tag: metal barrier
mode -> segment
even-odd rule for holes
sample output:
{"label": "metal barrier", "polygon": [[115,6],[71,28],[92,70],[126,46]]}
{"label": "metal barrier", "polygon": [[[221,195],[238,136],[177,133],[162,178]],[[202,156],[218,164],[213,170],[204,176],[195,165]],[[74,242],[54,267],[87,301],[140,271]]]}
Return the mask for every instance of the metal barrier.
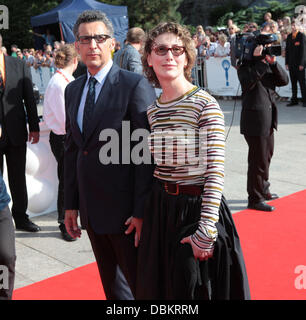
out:
{"label": "metal barrier", "polygon": [[194,67],[192,69],[192,74],[193,84],[200,87],[205,88],[207,88],[207,82],[206,65],[206,61],[205,57],[197,57]]}

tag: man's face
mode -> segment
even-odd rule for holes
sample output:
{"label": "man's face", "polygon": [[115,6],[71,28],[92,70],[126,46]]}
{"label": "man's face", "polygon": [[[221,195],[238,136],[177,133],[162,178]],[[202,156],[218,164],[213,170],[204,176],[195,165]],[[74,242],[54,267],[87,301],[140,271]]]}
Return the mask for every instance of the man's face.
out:
{"label": "man's face", "polygon": [[293,33],[297,31],[298,31],[298,29],[295,23],[292,23],[291,26],[291,30]]}
{"label": "man's face", "polygon": [[79,40],[80,38],[88,36],[109,35],[109,33],[104,23],[100,21],[85,23],[80,24],[78,31],[79,37],[75,43],[76,48],[91,75],[95,75],[99,71],[110,61],[112,51],[115,45],[115,38],[108,38],[103,42],[99,42],[94,39],[90,39],[89,43],[84,43],[84,41]]}

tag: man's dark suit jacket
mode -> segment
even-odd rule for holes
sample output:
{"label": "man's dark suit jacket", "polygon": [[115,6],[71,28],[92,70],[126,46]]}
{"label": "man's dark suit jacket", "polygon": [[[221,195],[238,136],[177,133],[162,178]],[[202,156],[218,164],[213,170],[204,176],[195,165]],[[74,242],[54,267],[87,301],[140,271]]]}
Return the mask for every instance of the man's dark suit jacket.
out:
{"label": "man's dark suit jacket", "polygon": [[5,79],[6,77],[4,92],[2,96],[2,103],[3,113],[0,115],[1,123],[4,127],[4,131],[7,135],[11,144],[15,146],[20,146],[26,143],[28,138],[27,123],[28,122],[30,132],[39,132],[39,120],[37,112],[37,107],[33,92],[33,87],[31,75],[29,67],[21,59],[8,56],[4,56],[5,66]]}
{"label": "man's dark suit jacket", "polygon": [[285,60],[285,64],[289,66],[290,67],[306,66],[306,37],[302,32],[298,32],[296,37],[294,40],[292,37],[292,33],[289,34],[286,40]]}
{"label": "man's dark suit jacket", "polygon": [[[151,187],[153,172],[153,165],[147,165],[121,164],[122,144],[124,138],[121,133],[123,120],[130,120],[131,133],[138,128],[144,128],[149,131],[149,127],[146,112],[147,108],[156,99],[154,90],[143,76],[121,69],[114,64],[109,73],[102,88],[95,106],[91,128],[84,139],[77,123],[77,115],[82,93],[86,80],[86,74],[80,77],[68,85],[65,92],[66,110],[65,174],[65,209],[76,209],[80,211],[81,224],[86,228],[89,220],[94,231],[99,234],[107,234],[122,233],[127,227],[123,224],[129,216],[142,217],[145,199]],[[119,154],[120,164],[103,165],[98,158],[101,148],[108,142],[99,140],[100,132],[106,129],[114,129],[118,132],[119,140]]]}
{"label": "man's dark suit jacket", "polygon": [[242,89],[242,107],[240,123],[240,133],[249,136],[269,136],[272,128],[277,129],[277,111],[274,94],[276,86],[283,86],[288,84],[289,79],[286,71],[276,62],[275,65],[269,65],[260,61],[255,61],[257,62],[244,63],[238,68],[238,76]]}

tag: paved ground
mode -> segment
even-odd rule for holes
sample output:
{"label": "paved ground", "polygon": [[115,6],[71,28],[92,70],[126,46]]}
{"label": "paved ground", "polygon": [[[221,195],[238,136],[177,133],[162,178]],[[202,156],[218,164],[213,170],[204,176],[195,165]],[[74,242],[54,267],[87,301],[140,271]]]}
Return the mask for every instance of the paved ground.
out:
{"label": "paved ground", "polygon": [[[61,239],[57,223],[57,212],[33,218],[31,219],[41,227],[42,231],[36,234],[16,231],[16,241],[17,259],[15,288],[19,288],[76,268],[94,261],[89,241],[85,230],[83,230],[82,238],[72,243],[67,243]],[[301,190],[306,189],[306,172],[305,168],[306,150],[306,109],[300,106],[289,108],[285,106],[286,102],[279,102],[279,128],[275,136],[275,151],[272,161],[270,172],[271,191],[277,193],[281,196],[285,196]],[[247,146],[243,137],[239,132],[239,125],[241,106],[241,99],[236,104],[233,123],[227,140],[226,155],[226,176],[224,193],[229,203],[233,213],[245,209],[247,204],[246,182],[247,162]],[[227,133],[232,119],[235,100],[219,100],[219,101],[225,115]]]}

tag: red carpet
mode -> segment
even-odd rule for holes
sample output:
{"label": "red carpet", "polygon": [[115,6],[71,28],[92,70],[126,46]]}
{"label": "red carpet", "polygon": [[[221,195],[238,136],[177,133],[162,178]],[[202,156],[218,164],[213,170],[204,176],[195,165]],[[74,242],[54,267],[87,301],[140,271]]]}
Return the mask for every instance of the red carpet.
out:
{"label": "red carpet", "polygon": [[78,268],[33,284],[14,290],[13,296],[13,300],[105,300],[104,292],[101,283],[98,270],[96,263],[92,263]]}
{"label": "red carpet", "polygon": [[[301,276],[301,269],[296,275],[295,271],[296,267],[306,265],[306,190],[304,190],[283,198],[268,202],[276,207],[274,212],[268,213],[252,210],[244,210],[233,215],[240,238],[245,259],[249,280],[252,299],[259,300],[306,300],[306,289],[297,289],[295,286],[296,278]],[[304,283],[306,287],[306,269],[304,272]]]}
{"label": "red carpet", "polygon": [[[248,273],[252,299],[257,300],[306,300],[306,289],[297,289],[295,284],[303,284],[301,280],[301,270],[295,273],[296,267],[306,265],[306,190],[269,202],[277,207],[274,212],[268,213],[252,210],[244,210],[233,215],[241,241]],[[19,289],[14,290],[13,300],[95,300],[106,299],[100,281],[96,264],[93,263]],[[304,283],[306,288],[306,269]]]}

